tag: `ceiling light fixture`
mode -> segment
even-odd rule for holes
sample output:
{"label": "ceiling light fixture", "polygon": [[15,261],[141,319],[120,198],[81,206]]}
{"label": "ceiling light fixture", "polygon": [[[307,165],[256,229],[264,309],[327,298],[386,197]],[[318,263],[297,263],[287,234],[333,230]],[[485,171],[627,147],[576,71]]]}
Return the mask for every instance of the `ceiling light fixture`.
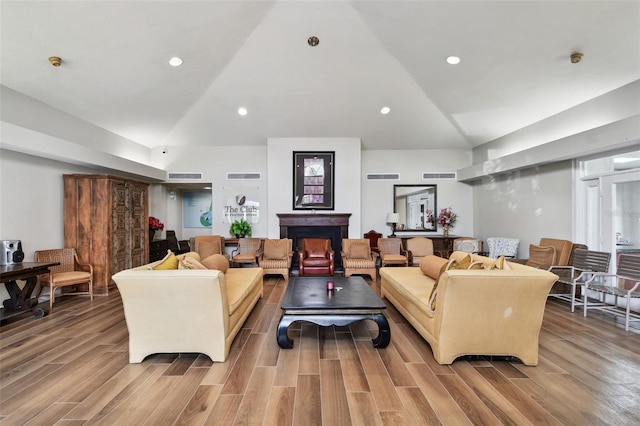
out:
{"label": "ceiling light fixture", "polygon": [[319,38],[315,36],[310,36],[307,41],[309,46],[314,47],[318,45],[319,43]]}
{"label": "ceiling light fixture", "polygon": [[391,111],[390,108],[385,106],[386,107],[383,107],[380,111],[381,114],[385,115],[389,113]]}
{"label": "ceiling light fixture", "polygon": [[59,57],[55,56],[52,56],[48,58],[50,63],[55,67],[59,67],[61,65],[62,61],[63,60]]}
{"label": "ceiling light fixture", "polygon": [[446,62],[452,65],[456,65],[460,63],[460,58],[456,56],[449,56],[448,58],[447,56]]}
{"label": "ceiling light fixture", "polygon": [[239,109],[238,107],[238,114],[242,116],[246,116],[248,114],[248,110],[244,107],[240,107]]}
{"label": "ceiling light fixture", "polygon": [[583,53],[579,52],[573,52],[570,56],[571,63],[575,64],[580,62],[583,56]]}
{"label": "ceiling light fixture", "polygon": [[174,67],[178,67],[178,66],[182,65],[183,62],[181,58],[177,57],[173,57],[169,60],[169,64]]}

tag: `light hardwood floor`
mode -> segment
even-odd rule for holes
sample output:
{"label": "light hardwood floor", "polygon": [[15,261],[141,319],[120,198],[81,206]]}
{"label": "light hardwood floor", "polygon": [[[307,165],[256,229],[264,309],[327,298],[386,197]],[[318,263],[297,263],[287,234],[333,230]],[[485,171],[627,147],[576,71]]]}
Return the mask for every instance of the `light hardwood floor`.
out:
{"label": "light hardwood floor", "polygon": [[[628,425],[640,423],[640,338],[637,328],[627,333],[614,318],[595,313],[585,319],[580,313],[571,314],[568,305],[549,300],[540,337],[540,364],[531,368],[509,359],[463,358],[448,366],[436,364],[428,345],[391,305],[387,311],[393,333],[389,348],[374,350],[370,339],[377,333],[374,323],[366,321],[347,327],[324,328],[306,323],[295,323],[289,331],[295,348],[281,351],[276,344],[275,332],[286,282],[275,277],[264,277],[265,294],[235,340],[226,363],[212,363],[206,356],[194,354],[160,354],[149,357],[141,364],[128,364],[127,331],[119,296],[97,297],[93,303],[82,297],[61,298],[53,313],[40,320],[30,316],[0,327],[0,423],[4,425],[82,425],[86,424],[125,425],[223,425],[242,424],[265,425],[348,425],[503,424]],[[370,283],[378,291],[380,282]]]}

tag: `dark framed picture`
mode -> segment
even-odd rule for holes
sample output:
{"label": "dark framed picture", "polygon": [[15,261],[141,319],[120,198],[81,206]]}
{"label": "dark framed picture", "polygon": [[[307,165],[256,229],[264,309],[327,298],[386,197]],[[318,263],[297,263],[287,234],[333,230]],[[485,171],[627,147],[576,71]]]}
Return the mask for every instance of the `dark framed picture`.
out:
{"label": "dark framed picture", "polygon": [[335,151],[307,152],[293,151],[293,210],[334,210],[334,167]]}

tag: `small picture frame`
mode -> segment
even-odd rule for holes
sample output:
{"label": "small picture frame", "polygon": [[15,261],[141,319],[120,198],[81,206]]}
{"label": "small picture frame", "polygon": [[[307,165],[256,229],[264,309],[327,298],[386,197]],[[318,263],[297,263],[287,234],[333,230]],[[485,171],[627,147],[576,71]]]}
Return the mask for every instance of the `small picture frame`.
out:
{"label": "small picture frame", "polygon": [[335,151],[317,151],[311,152],[293,151],[293,210],[334,210],[334,171]]}

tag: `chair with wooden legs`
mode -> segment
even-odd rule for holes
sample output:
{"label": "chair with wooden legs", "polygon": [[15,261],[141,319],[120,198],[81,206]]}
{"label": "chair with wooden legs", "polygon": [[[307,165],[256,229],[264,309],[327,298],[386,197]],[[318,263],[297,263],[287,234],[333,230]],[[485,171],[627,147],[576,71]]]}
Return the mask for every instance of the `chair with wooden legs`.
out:
{"label": "chair with wooden legs", "polygon": [[42,276],[42,285],[50,287],[49,295],[50,311],[52,311],[55,298],[55,291],[58,288],[87,284],[88,290],[78,290],[71,292],[64,292],[63,295],[89,295],[92,302],[93,298],[93,265],[80,263],[74,248],[63,248],[61,249],[40,250],[35,252],[34,257],[34,262],[58,262],[59,265],[51,267],[49,274]]}

